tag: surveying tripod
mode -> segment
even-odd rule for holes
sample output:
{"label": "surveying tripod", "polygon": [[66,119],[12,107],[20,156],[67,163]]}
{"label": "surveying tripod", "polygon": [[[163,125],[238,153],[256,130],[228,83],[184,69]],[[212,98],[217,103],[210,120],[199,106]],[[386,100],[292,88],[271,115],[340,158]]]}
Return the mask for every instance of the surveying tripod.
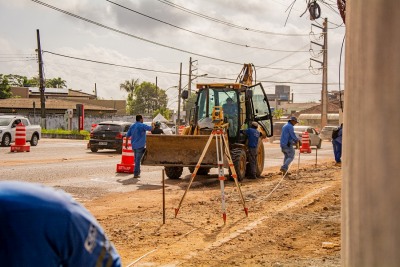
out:
{"label": "surveying tripod", "polygon": [[226,140],[225,133],[225,129],[218,124],[213,130],[207,142],[199,159],[191,176],[191,179],[187,188],[179,204],[178,208],[175,209],[175,217],[176,217],[183,201],[194,180],[206,153],[214,137],[215,137],[216,141],[216,146],[218,170],[218,178],[220,182],[221,192],[222,211],[223,215],[224,225],[226,222],[226,207],[225,203],[224,182],[226,179],[224,175],[224,167],[223,169],[224,161],[224,154],[228,161],[230,169],[241,199],[244,209],[246,216],[248,216],[248,209],[245,204],[245,201],[243,196],[238,182],[237,175],[230,153],[228,144]]}

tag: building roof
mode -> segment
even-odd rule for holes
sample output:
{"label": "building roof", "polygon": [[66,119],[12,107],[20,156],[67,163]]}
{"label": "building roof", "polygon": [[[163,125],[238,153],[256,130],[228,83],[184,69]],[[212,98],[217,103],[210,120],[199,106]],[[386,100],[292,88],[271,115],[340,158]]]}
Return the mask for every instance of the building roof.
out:
{"label": "building roof", "polygon": [[[35,103],[35,107],[40,110],[40,99],[32,98],[9,98],[7,99],[0,99],[0,105],[1,109],[33,109],[33,103]],[[46,100],[46,110],[59,110],[76,109],[76,104],[82,104],[78,101],[59,99],[50,98]],[[108,108],[100,106],[89,104],[84,105],[85,110],[101,111],[106,112],[114,113],[116,110],[112,108]]]}
{"label": "building roof", "polygon": [[[321,114],[300,114],[298,118],[300,120],[320,120],[321,118]],[[339,114],[327,114],[328,121],[329,120],[339,120]]]}

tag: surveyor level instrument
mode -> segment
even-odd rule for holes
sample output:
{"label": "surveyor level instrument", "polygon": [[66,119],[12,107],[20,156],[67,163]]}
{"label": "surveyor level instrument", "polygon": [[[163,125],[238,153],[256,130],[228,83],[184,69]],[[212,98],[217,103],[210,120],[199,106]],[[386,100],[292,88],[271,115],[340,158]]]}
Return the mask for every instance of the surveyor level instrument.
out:
{"label": "surveyor level instrument", "polygon": [[218,168],[218,178],[220,182],[221,194],[222,216],[223,214],[224,225],[226,222],[226,208],[225,203],[224,182],[226,179],[224,173],[224,154],[226,157],[228,162],[232,177],[238,190],[244,209],[246,216],[248,216],[248,209],[246,206],[245,201],[238,182],[237,175],[229,150],[228,144],[226,140],[225,134],[225,130],[224,125],[216,124],[207,142],[199,159],[191,176],[191,179],[187,188],[185,192],[180,201],[178,208],[175,209],[175,218],[178,213],[184,199],[193,182],[200,167],[203,159],[210,145],[213,138],[215,138],[216,142],[216,153]]}

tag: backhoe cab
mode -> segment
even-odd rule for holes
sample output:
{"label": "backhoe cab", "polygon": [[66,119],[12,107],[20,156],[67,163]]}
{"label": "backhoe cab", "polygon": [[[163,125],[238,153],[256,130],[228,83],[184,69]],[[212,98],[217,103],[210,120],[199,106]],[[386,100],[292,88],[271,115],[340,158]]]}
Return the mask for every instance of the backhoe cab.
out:
{"label": "backhoe cab", "polygon": [[[243,179],[246,175],[247,163],[247,138],[242,131],[250,127],[252,121],[256,121],[259,125],[258,129],[264,138],[272,136],[272,115],[267,97],[261,84],[249,85],[242,83],[213,83],[209,84],[197,84],[197,99],[195,105],[189,117],[189,124],[179,136],[157,135],[149,135],[147,141],[147,151],[143,165],[160,165],[165,166],[167,176],[172,179],[180,178],[184,167],[188,167],[192,173],[212,131],[216,125],[224,127],[229,145],[229,149],[239,181]],[[210,146],[197,173],[201,175],[208,174],[210,168],[217,167],[215,141]],[[264,149],[263,142],[259,141],[257,157],[257,176],[261,175],[264,167]],[[249,72],[245,71],[239,80],[249,82]],[[218,122],[215,113],[217,109],[218,113]]]}

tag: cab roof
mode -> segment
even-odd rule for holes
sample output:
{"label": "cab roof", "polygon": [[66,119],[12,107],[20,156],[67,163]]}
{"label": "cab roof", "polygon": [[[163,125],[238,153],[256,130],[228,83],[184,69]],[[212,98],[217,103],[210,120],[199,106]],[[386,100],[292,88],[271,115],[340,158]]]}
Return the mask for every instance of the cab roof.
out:
{"label": "cab roof", "polygon": [[212,88],[222,88],[235,89],[239,89],[247,87],[246,85],[239,83],[201,83],[196,85],[197,89]]}

